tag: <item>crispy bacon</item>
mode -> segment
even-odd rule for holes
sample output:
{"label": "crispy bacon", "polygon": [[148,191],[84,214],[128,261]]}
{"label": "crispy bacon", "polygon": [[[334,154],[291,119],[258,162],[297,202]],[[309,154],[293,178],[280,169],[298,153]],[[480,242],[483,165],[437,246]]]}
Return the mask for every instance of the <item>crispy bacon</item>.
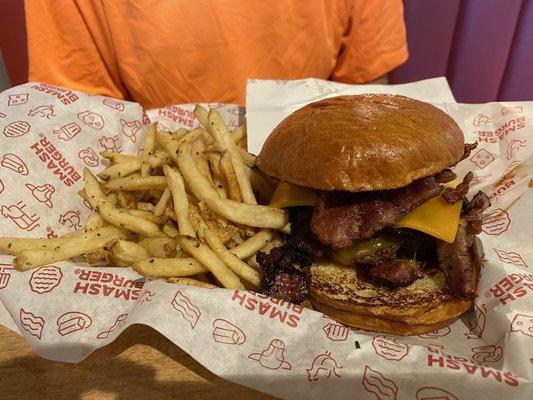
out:
{"label": "crispy bacon", "polygon": [[350,245],[353,240],[370,238],[375,232],[393,225],[414,208],[439,194],[443,189],[433,176],[415,181],[406,187],[390,190],[359,193],[337,192],[319,192],[318,203],[315,208],[311,222],[311,229],[320,242],[333,248],[342,248]]}
{"label": "crispy bacon", "polygon": [[454,204],[459,201],[463,199],[469,191],[469,186],[474,176],[473,172],[469,171],[464,177],[462,182],[454,188],[446,188],[442,196],[449,204]]}
{"label": "crispy bacon", "polygon": [[469,157],[472,151],[477,148],[478,144],[478,142],[473,142],[475,143],[465,143],[464,148],[464,153],[462,157],[459,161],[459,162]]}
{"label": "crispy bacon", "polygon": [[457,178],[456,174],[450,169],[444,169],[444,170],[434,175],[435,178],[438,183],[447,183]]}
{"label": "crispy bacon", "polygon": [[423,273],[419,270],[420,266],[418,262],[414,260],[396,259],[380,265],[373,266],[370,270],[368,275],[370,279],[380,284],[393,288],[407,286],[414,282],[414,281],[423,277]]}
{"label": "crispy bacon", "polygon": [[464,208],[462,212],[462,216],[468,223],[467,227],[467,231],[472,234],[477,234],[481,233],[482,229],[482,213],[491,205],[490,198],[483,192],[479,191],[470,201],[465,203]]}

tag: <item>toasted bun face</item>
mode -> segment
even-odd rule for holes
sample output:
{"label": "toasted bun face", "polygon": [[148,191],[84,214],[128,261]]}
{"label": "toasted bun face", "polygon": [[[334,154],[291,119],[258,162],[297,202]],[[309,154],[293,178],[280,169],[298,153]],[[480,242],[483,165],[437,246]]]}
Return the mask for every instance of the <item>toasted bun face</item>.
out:
{"label": "toasted bun face", "polygon": [[[311,283],[310,288],[311,300],[321,311],[345,324],[362,329],[399,335],[419,334],[433,331],[449,324],[468,310],[472,303],[470,299],[454,298],[447,290],[443,274],[437,269],[424,270],[425,277],[417,280],[408,286],[392,289],[378,285],[361,278],[356,269],[327,262],[319,262],[311,266]],[[476,270],[473,275],[474,287],[477,287],[480,265],[475,248],[472,253]]]}
{"label": "toasted bun face", "polygon": [[414,180],[432,175],[458,162],[464,153],[464,137],[462,131],[452,118],[442,111],[427,103],[401,96],[378,94],[342,96],[322,100],[305,106],[284,119],[273,131],[265,143],[257,159],[258,166],[265,173],[280,180],[299,185],[322,190],[362,191],[391,189],[405,186]]}

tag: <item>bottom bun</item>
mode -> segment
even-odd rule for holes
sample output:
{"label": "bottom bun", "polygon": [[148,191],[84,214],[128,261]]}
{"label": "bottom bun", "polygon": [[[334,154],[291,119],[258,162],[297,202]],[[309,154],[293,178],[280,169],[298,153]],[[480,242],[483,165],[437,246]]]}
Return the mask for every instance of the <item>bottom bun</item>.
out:
{"label": "bottom bun", "polygon": [[458,317],[432,324],[409,324],[401,322],[373,316],[365,315],[344,311],[329,307],[316,301],[312,301],[313,305],[324,314],[331,318],[348,326],[368,331],[384,333],[402,336],[417,335],[435,331],[447,326],[456,321]]}

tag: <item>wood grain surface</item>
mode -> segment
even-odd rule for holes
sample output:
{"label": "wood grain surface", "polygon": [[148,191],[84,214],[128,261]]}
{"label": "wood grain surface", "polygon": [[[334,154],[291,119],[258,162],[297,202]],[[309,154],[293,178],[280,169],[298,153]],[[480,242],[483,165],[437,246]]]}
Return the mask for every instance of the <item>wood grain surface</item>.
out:
{"label": "wood grain surface", "polygon": [[80,399],[141,399],[145,400],[158,399],[275,399],[264,394],[227,381],[211,373],[174,344],[153,329],[142,325],[135,325],[128,328],[111,344],[95,351],[83,363],[71,364],[50,361],[37,356],[20,336],[0,325],[0,400],[10,400],[41,399],[45,400]]}

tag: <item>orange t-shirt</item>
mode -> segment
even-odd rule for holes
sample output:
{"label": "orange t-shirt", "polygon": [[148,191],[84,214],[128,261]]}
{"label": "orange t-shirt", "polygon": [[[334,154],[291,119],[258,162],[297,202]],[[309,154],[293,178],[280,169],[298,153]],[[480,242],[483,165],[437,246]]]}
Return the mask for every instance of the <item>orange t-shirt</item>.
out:
{"label": "orange t-shirt", "polygon": [[291,79],[313,77],[351,83],[363,83],[380,77],[406,60],[407,49],[401,0],[108,0],[26,0],[25,4],[28,38],[29,62],[29,79],[113,97],[137,101],[147,108],[187,102],[219,102],[244,103],[246,78]]}

